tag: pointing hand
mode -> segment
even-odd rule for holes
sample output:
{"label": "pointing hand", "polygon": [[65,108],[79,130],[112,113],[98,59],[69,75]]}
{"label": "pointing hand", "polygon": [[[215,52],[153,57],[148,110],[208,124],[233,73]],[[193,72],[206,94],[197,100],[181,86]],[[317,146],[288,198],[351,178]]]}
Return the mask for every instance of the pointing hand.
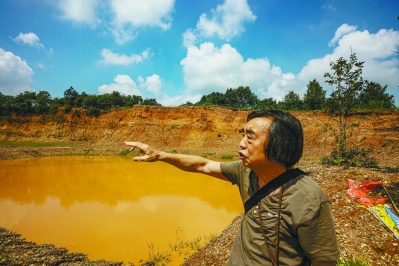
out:
{"label": "pointing hand", "polygon": [[134,157],[134,161],[152,162],[157,160],[159,158],[160,152],[157,150],[149,146],[149,145],[138,142],[125,142],[125,145],[131,147],[130,150],[131,151],[138,149],[140,152],[141,156]]}

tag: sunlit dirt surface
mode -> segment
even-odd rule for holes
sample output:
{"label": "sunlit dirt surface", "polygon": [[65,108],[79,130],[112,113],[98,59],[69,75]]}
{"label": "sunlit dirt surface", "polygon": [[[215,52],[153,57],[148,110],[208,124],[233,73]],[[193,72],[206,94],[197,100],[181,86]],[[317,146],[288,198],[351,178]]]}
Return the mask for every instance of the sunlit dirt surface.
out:
{"label": "sunlit dirt surface", "polygon": [[[136,263],[141,259],[147,259],[149,255],[169,250],[179,241],[192,241],[200,236],[203,240],[213,234],[220,234],[227,224],[231,222],[234,216],[243,210],[236,187],[227,182],[202,175],[186,173],[164,163],[139,163],[123,157],[81,157],[49,157],[34,159],[21,159],[10,161],[0,161],[0,226],[18,233],[28,240],[39,244],[52,243],[59,247],[65,247],[70,251],[88,254],[89,259],[101,259]],[[182,262],[185,254],[178,259],[175,253],[175,262]]]}

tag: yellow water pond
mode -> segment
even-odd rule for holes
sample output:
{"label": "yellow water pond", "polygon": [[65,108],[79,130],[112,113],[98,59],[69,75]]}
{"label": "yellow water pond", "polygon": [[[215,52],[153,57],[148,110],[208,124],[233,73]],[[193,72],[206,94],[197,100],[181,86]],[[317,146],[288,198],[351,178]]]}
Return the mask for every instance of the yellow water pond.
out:
{"label": "yellow water pond", "polygon": [[[213,234],[219,234],[232,220],[235,215],[243,211],[237,187],[228,182],[203,175],[184,172],[165,163],[159,162],[151,163],[133,162],[131,158],[121,157],[102,157],[73,156],[69,157],[51,157],[5,161],[0,161],[0,226],[18,233],[28,240],[39,244],[51,243],[59,247],[66,247],[69,251],[87,254],[90,259],[102,259],[138,263],[140,259],[147,260],[152,246],[154,251],[168,251],[177,239],[184,241],[207,237]],[[182,259],[175,258],[175,262]]]}

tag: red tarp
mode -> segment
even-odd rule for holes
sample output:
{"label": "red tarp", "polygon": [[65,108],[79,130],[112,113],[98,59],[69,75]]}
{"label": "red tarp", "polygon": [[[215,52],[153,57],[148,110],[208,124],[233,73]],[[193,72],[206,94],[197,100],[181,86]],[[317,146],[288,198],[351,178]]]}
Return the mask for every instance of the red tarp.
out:
{"label": "red tarp", "polygon": [[346,193],[348,196],[354,199],[359,203],[363,205],[368,207],[373,206],[376,204],[383,204],[387,202],[389,200],[386,198],[376,198],[374,203],[367,195],[367,193],[370,192],[374,191],[377,186],[382,184],[382,182],[365,182],[360,185],[360,187],[356,185],[354,181],[350,179],[348,179],[348,183],[349,187]]}

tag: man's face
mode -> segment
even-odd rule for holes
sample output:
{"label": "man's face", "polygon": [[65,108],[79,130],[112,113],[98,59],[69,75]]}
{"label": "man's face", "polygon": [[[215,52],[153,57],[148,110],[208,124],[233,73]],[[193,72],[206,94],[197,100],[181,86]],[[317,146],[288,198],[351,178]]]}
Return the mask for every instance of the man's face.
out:
{"label": "man's face", "polygon": [[243,165],[249,168],[254,170],[260,166],[264,166],[269,162],[264,152],[267,145],[268,139],[268,134],[272,121],[270,118],[261,117],[259,118],[254,118],[248,122],[243,130],[243,138],[240,143],[239,157],[242,161]]}

